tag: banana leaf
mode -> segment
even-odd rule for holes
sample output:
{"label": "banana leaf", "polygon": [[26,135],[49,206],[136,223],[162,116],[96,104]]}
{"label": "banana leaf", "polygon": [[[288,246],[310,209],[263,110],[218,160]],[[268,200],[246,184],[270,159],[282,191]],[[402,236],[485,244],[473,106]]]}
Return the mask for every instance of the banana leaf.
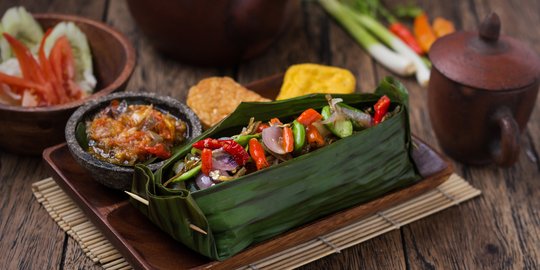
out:
{"label": "banana leaf", "polygon": [[[204,190],[192,192],[186,189],[170,189],[161,185],[173,174],[172,167],[174,163],[185,156],[191,149],[191,143],[180,149],[159,169],[153,173],[143,165],[137,165],[131,191],[149,200],[148,207],[135,200],[130,201],[154,223],[174,238],[194,250],[212,259],[223,260],[241,251],[251,245],[268,239],[293,228],[343,209],[371,200],[391,191],[410,185],[421,179],[411,158],[411,140],[407,108],[402,101],[394,99],[391,108],[400,107],[399,112],[379,125],[364,130],[319,149],[291,160],[245,176],[233,181],[224,182]],[[321,109],[327,102],[324,96],[315,94],[292,99],[265,103],[243,103],[228,117],[193,141],[208,137],[216,138],[238,134],[251,117],[264,121],[276,116],[285,122],[291,121],[307,108]],[[365,108],[375,104],[381,95],[367,94],[332,95],[343,99],[345,103],[357,108]],[[189,228],[191,224],[203,229],[207,234],[197,232]],[[388,91],[395,91],[395,85],[390,81],[386,87]]]}

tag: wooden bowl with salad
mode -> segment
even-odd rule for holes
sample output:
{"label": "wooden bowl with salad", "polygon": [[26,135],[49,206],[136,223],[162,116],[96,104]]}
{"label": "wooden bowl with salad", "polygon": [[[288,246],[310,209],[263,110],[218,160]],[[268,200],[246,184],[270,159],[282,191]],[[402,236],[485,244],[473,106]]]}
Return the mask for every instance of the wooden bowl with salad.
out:
{"label": "wooden bowl with salad", "polygon": [[54,14],[31,14],[21,7],[15,7],[6,11],[1,20],[0,34],[0,122],[3,127],[0,131],[0,148],[16,154],[39,155],[46,148],[64,141],[64,128],[69,117],[78,107],[89,100],[98,98],[124,89],[133,71],[136,62],[134,49],[126,37],[105,24],[78,16]]}

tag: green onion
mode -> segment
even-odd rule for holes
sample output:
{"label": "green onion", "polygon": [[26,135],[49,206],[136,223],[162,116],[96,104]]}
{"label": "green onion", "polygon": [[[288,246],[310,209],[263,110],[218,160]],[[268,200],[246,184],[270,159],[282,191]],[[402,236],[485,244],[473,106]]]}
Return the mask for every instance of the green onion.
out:
{"label": "green onion", "polygon": [[430,69],[425,64],[421,57],[417,54],[399,38],[392,33],[385,27],[375,19],[367,15],[356,12],[345,6],[343,6],[350,16],[375,35],[384,43],[403,56],[411,60],[416,68],[416,78],[419,84],[424,87],[428,85],[430,74]]}
{"label": "green onion", "polygon": [[337,1],[335,0],[319,0],[320,3],[324,9],[342,25],[363,48],[375,59],[384,66],[393,72],[403,76],[412,75],[415,71],[415,65],[410,59],[396,53],[389,49],[381,43],[374,37],[351,15],[351,11]]}

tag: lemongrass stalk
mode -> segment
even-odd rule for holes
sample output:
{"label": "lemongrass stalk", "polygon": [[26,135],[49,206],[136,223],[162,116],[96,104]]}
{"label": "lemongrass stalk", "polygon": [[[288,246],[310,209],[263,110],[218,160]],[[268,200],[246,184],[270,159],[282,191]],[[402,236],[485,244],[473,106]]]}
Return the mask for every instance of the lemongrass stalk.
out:
{"label": "lemongrass stalk", "polygon": [[379,38],[384,43],[403,56],[409,59],[414,63],[416,70],[416,78],[419,84],[424,87],[428,85],[430,74],[430,70],[420,56],[417,54],[399,38],[392,33],[385,27],[376,20],[368,15],[362,14],[354,11],[348,7],[344,6],[343,8],[349,16],[353,17],[358,22],[369,31]]}
{"label": "lemongrass stalk", "polygon": [[415,71],[415,65],[411,60],[396,53],[389,49],[381,43],[374,37],[349,14],[342,4],[341,4],[335,0],[319,0],[321,6],[344,27],[359,44],[378,62],[393,72],[403,76],[407,76],[413,74]]}

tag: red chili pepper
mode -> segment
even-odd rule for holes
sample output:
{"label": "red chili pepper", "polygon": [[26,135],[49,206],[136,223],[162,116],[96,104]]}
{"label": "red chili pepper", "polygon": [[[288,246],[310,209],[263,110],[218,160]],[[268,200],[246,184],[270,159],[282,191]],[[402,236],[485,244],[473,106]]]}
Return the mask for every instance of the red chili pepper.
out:
{"label": "red chili pepper", "polygon": [[377,102],[374,106],[375,114],[373,120],[375,125],[379,124],[382,120],[383,118],[386,114],[390,104],[390,99],[385,95],[384,94]]}
{"label": "red chili pepper", "polygon": [[265,123],[261,123],[257,128],[256,132],[259,133],[261,133],[264,129],[269,127],[269,125]]}
{"label": "red chili pepper", "polygon": [[201,170],[204,174],[209,175],[210,171],[211,173],[212,165],[212,150],[208,148],[204,148],[202,151],[201,156],[201,162],[202,162],[201,166]]}
{"label": "red chili pepper", "polygon": [[283,129],[282,135],[283,139],[283,148],[287,154],[293,151],[294,149],[294,139],[292,129],[289,127],[285,126]]}
{"label": "red chili pepper", "polygon": [[223,150],[232,155],[237,164],[240,166],[244,165],[249,159],[249,155],[242,146],[233,140],[223,140],[223,146]]}
{"label": "red chili pepper", "polygon": [[323,137],[319,132],[316,127],[311,124],[306,126],[306,135],[308,143],[312,146],[319,147],[320,147],[324,146],[325,142]]}
{"label": "red chili pepper", "polygon": [[153,146],[146,146],[143,148],[146,152],[154,155],[160,158],[165,159],[169,158],[171,155],[171,153],[166,149],[164,145],[160,143]]}
{"label": "red chili pepper", "polygon": [[300,123],[305,126],[309,125],[316,121],[318,121],[322,119],[322,115],[318,112],[315,110],[311,108],[310,108],[306,110],[296,119],[296,120]]}
{"label": "red chili pepper", "polygon": [[205,148],[208,148],[213,150],[218,149],[222,147],[222,142],[221,144],[220,140],[209,138],[207,138],[196,142],[192,144],[192,148],[193,147],[197,149],[202,150]]}
{"label": "red chili pepper", "polygon": [[262,146],[258,140],[254,138],[251,138],[249,142],[249,151],[252,158],[255,162],[258,171],[269,166],[268,162],[266,158],[264,150]]}
{"label": "red chili pepper", "polygon": [[406,26],[399,22],[395,22],[391,24],[390,23],[389,30],[397,36],[405,43],[414,51],[418,54],[420,55],[424,54],[422,49],[417,42],[414,36]]}
{"label": "red chili pepper", "polygon": [[193,147],[200,150],[207,148],[213,150],[221,148],[229,154],[234,158],[238,165],[243,166],[249,159],[249,155],[242,146],[233,140],[221,140],[209,138],[204,139],[192,144],[192,148]]}

